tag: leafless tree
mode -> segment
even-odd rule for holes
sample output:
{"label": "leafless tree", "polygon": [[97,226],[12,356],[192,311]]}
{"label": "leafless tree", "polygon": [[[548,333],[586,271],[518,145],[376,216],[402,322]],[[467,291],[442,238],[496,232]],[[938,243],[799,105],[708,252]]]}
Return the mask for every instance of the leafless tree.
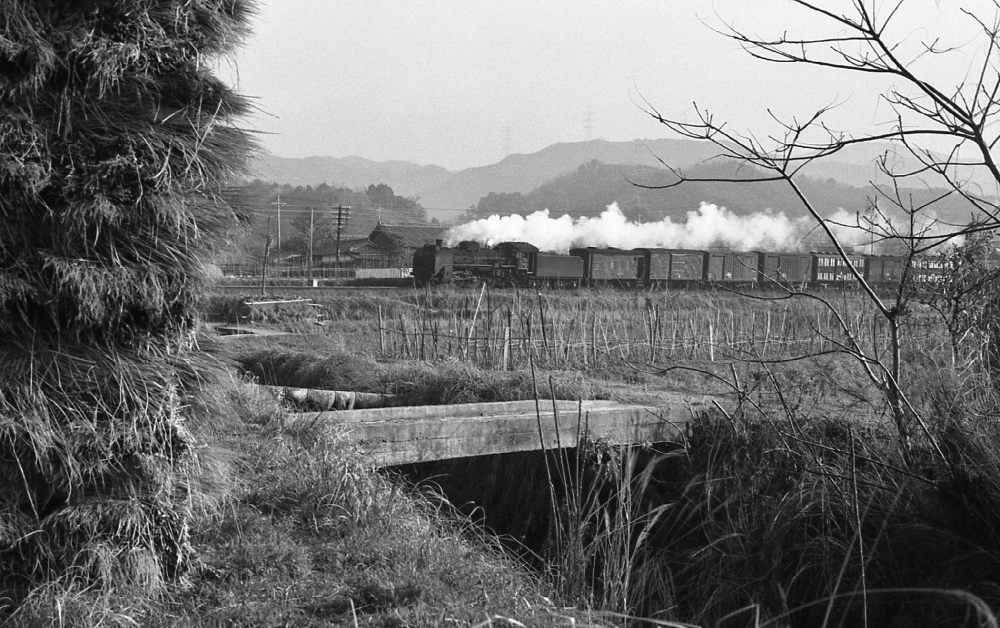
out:
{"label": "leafless tree", "polygon": [[[914,422],[927,427],[906,397],[901,382],[901,328],[913,293],[907,287],[914,261],[950,240],[996,229],[1000,224],[1000,209],[995,196],[972,182],[971,173],[982,172],[993,188],[1000,183],[1000,168],[991,153],[1000,137],[1000,0],[986,1],[992,20],[983,19],[983,10],[960,9],[970,25],[970,39],[959,48],[943,46],[938,39],[920,40],[915,32],[895,38],[893,28],[910,5],[905,1],[853,0],[838,4],[846,10],[828,8],[834,3],[803,0],[789,1],[832,29],[828,33],[798,36],[785,32],[769,39],[727,25],[718,32],[739,44],[750,56],[769,63],[806,65],[838,73],[863,74],[887,79],[885,90],[877,95],[892,113],[892,121],[877,131],[837,131],[826,124],[831,107],[822,108],[803,119],[781,120],[772,113],[782,132],[762,140],[753,134],[734,132],[727,124],[695,105],[696,116],[688,121],[663,115],[649,104],[647,112],[682,137],[711,141],[719,148],[719,155],[754,167],[755,175],[722,180],[744,182],[780,181],[786,183],[830,241],[888,327],[888,346],[883,349],[861,346],[845,322],[842,348],[860,361],[870,378],[884,393],[906,452]],[[873,188],[869,211],[858,215],[855,225],[879,241],[898,244],[906,262],[896,290],[887,295],[866,282],[860,270],[850,264],[845,244],[837,237],[837,225],[819,211],[798,183],[803,167],[853,146],[878,142],[892,143],[876,163],[890,185]],[[974,60],[956,84],[942,85],[928,74],[921,62],[969,52]],[[946,196],[958,197],[969,206],[970,221],[950,223],[933,218],[933,204]],[[915,183],[930,183],[945,190],[930,202],[915,204],[905,190]],[[678,180],[661,187],[672,187],[694,179],[671,167]]]}

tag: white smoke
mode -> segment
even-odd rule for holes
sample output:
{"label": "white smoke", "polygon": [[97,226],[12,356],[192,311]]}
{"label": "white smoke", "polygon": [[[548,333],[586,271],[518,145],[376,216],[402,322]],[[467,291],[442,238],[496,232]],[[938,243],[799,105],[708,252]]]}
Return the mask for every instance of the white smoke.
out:
{"label": "white smoke", "polygon": [[688,212],[685,223],[675,223],[669,217],[657,222],[629,222],[617,205],[613,203],[597,217],[571,218],[568,214],[553,219],[547,210],[537,212],[525,217],[519,215],[501,216],[495,215],[452,228],[447,235],[448,244],[453,245],[462,240],[475,240],[491,246],[504,241],[528,241],[542,250],[563,253],[574,247],[659,248],[678,248],[701,249],[712,247],[723,247],[735,250],[794,250],[802,247],[802,239],[815,223],[808,218],[790,219],[783,213],[760,213],[744,216],[735,215],[723,207],[703,202],[697,210]]}
{"label": "white smoke", "polygon": [[[657,222],[629,222],[617,205],[613,203],[597,217],[572,218],[568,214],[554,219],[546,209],[529,215],[492,216],[454,227],[446,235],[447,244],[452,246],[463,240],[472,240],[491,246],[501,242],[522,241],[533,244],[543,251],[566,253],[573,247],[658,248],[675,248],[692,249],[723,248],[740,251],[760,250],[773,251],[808,251],[831,246],[828,237],[812,216],[791,219],[783,213],[764,212],[740,216],[714,204],[702,203],[697,210],[688,212],[685,223],[675,223],[669,217]],[[885,245],[879,236],[893,233],[892,225],[883,217],[870,215],[865,217],[840,209],[827,217],[827,224],[841,244],[868,252],[898,253],[893,250],[882,250]]]}

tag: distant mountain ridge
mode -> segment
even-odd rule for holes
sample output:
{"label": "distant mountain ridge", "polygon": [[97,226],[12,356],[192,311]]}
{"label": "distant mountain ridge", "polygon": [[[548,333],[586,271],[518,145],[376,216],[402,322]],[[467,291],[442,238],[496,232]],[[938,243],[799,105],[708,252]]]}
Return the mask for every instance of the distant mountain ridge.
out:
{"label": "distant mountain ridge", "polygon": [[713,155],[716,151],[707,143],[690,140],[637,140],[627,142],[613,142],[598,140],[584,142],[555,144],[531,154],[513,154],[492,165],[465,169],[437,185],[420,192],[421,202],[432,214],[434,208],[466,208],[477,203],[479,199],[491,192],[514,192],[527,193],[556,177],[573,172],[582,165],[594,160],[610,164],[661,166],[657,158],[684,166],[696,163]]}
{"label": "distant mountain ridge", "polygon": [[[266,181],[301,186],[325,183],[362,189],[372,183],[386,183],[399,196],[417,199],[430,216],[449,223],[489,194],[527,194],[558,178],[575,172],[582,166],[595,160],[606,165],[639,166],[658,169],[665,175],[669,175],[663,164],[683,170],[710,164],[720,150],[710,143],[683,139],[638,139],[630,141],[614,142],[601,140],[554,144],[532,154],[512,154],[494,164],[453,172],[437,165],[420,165],[404,161],[377,162],[359,157],[330,157],[284,158],[266,154],[260,156],[254,165],[258,177]],[[839,184],[867,188],[871,181],[887,184],[887,177],[878,171],[876,160],[893,145],[886,143],[850,146],[826,160],[809,165],[801,172],[817,180],[833,179]],[[744,187],[740,194],[750,196],[755,194],[752,187]]]}
{"label": "distant mountain ridge", "polygon": [[326,183],[334,187],[365,188],[371,184],[385,183],[391,187],[396,194],[406,197],[412,197],[427,188],[438,184],[452,177],[453,173],[440,166],[415,164],[410,162],[395,160],[379,162],[355,156],[338,158],[329,157],[286,158],[264,153],[260,155],[251,165],[252,172],[251,177],[284,185],[302,186]]}

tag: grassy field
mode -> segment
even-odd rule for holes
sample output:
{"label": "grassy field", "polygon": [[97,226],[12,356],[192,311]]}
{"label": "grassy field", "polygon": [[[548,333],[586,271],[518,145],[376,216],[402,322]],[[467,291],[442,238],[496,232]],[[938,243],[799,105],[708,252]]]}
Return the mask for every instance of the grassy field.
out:
{"label": "grassy field", "polygon": [[[241,299],[219,295],[205,306],[208,318],[301,332],[298,336],[201,342],[201,348],[232,368],[232,381],[218,394],[227,409],[212,430],[210,463],[226,470],[215,505],[202,511],[193,535],[201,559],[180,587],[137,583],[86,589],[63,583],[36,591],[7,622],[11,625],[275,626],[628,625],[630,616],[704,626],[990,626],[1000,599],[1000,462],[996,398],[987,374],[973,360],[954,367],[943,333],[930,316],[915,311],[907,329],[905,388],[920,426],[905,451],[887,414],[885,400],[852,358],[836,351],[848,333],[877,353],[884,340],[869,308],[857,296],[825,295],[843,314],[844,325],[816,300],[753,300],[725,293],[633,293],[617,291],[361,290],[310,293],[311,303],[243,305]],[[254,382],[395,394],[398,403],[417,404],[531,399],[535,395],[653,403],[664,390],[717,396],[720,412],[693,423],[682,441],[667,447],[624,450],[599,443],[565,456],[530,455],[462,461],[407,471],[420,485],[373,469],[334,426],[294,427],[283,408]]]}

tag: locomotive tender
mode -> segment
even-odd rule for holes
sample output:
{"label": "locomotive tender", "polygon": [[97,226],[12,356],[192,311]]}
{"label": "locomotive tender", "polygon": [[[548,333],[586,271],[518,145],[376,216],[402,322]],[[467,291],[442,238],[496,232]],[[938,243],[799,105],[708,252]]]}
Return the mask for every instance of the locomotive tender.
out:
{"label": "locomotive tender", "polygon": [[[850,287],[858,282],[851,267],[873,287],[890,286],[902,277],[904,258],[894,256],[847,254],[850,266],[839,254],[828,252],[789,252],[705,250],[653,248],[620,249],[591,247],[571,249],[568,255],[539,252],[537,247],[525,242],[505,242],[486,249],[476,242],[466,241],[453,248],[444,246],[439,242],[415,251],[412,276],[419,285],[480,280],[509,285],[607,285],[625,287],[652,287],[681,288],[698,286],[745,287],[749,286],[795,288]],[[936,281],[944,271],[937,261],[928,258],[915,261],[912,271],[916,281]]]}

